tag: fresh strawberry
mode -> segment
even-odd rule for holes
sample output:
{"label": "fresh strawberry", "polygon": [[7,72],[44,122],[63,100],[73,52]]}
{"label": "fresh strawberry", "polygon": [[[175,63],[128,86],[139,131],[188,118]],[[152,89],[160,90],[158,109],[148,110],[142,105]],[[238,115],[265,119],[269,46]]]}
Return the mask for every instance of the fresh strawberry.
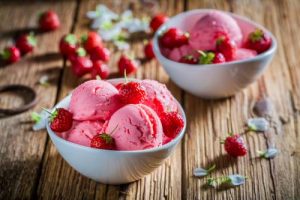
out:
{"label": "fresh strawberry", "polygon": [[256,29],[255,31],[250,33],[246,42],[245,47],[249,49],[255,50],[258,54],[263,52],[270,48],[272,41],[269,35],[263,32],[264,31],[260,29]]}
{"label": "fresh strawberry", "polygon": [[174,138],[180,133],[184,126],[184,122],[182,116],[177,112],[166,112],[162,114],[161,115],[161,120],[163,128],[164,133],[167,137]]}
{"label": "fresh strawberry", "polygon": [[81,37],[82,44],[86,51],[89,53],[96,47],[101,47],[103,46],[101,37],[100,36],[97,32],[93,32],[93,31],[86,34]]}
{"label": "fresh strawberry", "polygon": [[58,15],[53,11],[49,10],[41,14],[39,18],[39,28],[43,31],[52,31],[60,27],[60,21]]}
{"label": "fresh strawberry", "polygon": [[214,53],[215,55],[213,61],[211,62],[215,64],[222,63],[226,62],[226,60],[223,54],[219,52]]}
{"label": "fresh strawberry", "polygon": [[23,55],[33,51],[34,47],[35,47],[37,42],[36,38],[33,33],[29,33],[31,34],[25,34],[20,36],[16,41],[16,47],[19,48],[20,51]]}
{"label": "fresh strawberry", "polygon": [[162,47],[168,48],[173,49],[171,48],[179,47],[183,45],[188,43],[188,38],[187,34],[186,34],[179,29],[177,28],[169,28],[159,39],[159,41]]}
{"label": "fresh strawberry", "polygon": [[69,57],[69,61],[70,60],[73,73],[77,76],[80,77],[90,72],[91,72],[92,68],[93,68],[93,64],[90,58],[86,57],[86,53],[84,49],[80,47],[76,50],[76,54],[72,56]]}
{"label": "fresh strawberry", "polygon": [[193,64],[198,64],[199,62],[198,58],[196,58],[192,55],[186,55],[182,57],[180,57],[182,58],[178,61],[182,63]]}
{"label": "fresh strawberry", "polygon": [[115,85],[115,88],[118,90],[120,90],[124,83],[119,83]]}
{"label": "fresh strawberry", "polygon": [[68,35],[63,36],[60,41],[59,45],[60,53],[65,56],[69,56],[75,53],[77,48],[77,39],[75,35],[71,34],[66,34]]}
{"label": "fresh strawberry", "polygon": [[94,48],[90,51],[90,56],[92,61],[95,61],[100,60],[104,62],[108,62],[110,58],[110,51],[106,48],[99,46],[98,46]]}
{"label": "fresh strawberry", "polygon": [[91,141],[90,146],[93,148],[102,149],[111,150],[115,150],[116,148],[115,142],[114,138],[109,135],[110,134],[103,133],[102,134],[98,134],[93,137]]}
{"label": "fresh strawberry", "polygon": [[107,65],[101,61],[99,59],[98,61],[94,61],[93,63],[93,67],[91,71],[91,75],[93,79],[97,78],[98,75],[101,79],[106,79],[109,75],[110,71]]}
{"label": "fresh strawberry", "polygon": [[226,61],[230,61],[235,57],[236,53],[237,46],[236,45],[234,41],[229,39],[227,36],[220,36],[216,41],[216,48],[217,52],[219,52],[223,54],[226,60]]}
{"label": "fresh strawberry", "polygon": [[129,82],[122,85],[119,90],[120,98],[124,104],[136,104],[140,103],[144,101],[146,95],[146,91],[144,87],[138,82]]}
{"label": "fresh strawberry", "polygon": [[20,60],[20,58],[21,54],[19,49],[17,47],[13,46],[8,46],[10,47],[7,47],[0,53],[1,59],[5,61],[7,63],[14,63]]}
{"label": "fresh strawberry", "polygon": [[146,58],[150,60],[156,57],[155,56],[155,55],[153,51],[153,46],[152,41],[148,42],[147,42],[144,47],[144,54]]}
{"label": "fresh strawberry", "polygon": [[247,148],[243,139],[239,134],[233,135],[234,134],[229,134],[231,135],[227,137],[223,143],[224,143],[226,152],[230,155],[234,157],[243,156],[247,154]]}
{"label": "fresh strawberry", "polygon": [[165,23],[169,19],[166,15],[162,14],[159,14],[155,16],[151,19],[150,23],[150,27],[154,33],[155,32],[156,32],[161,25]]}
{"label": "fresh strawberry", "polygon": [[73,119],[73,114],[67,110],[63,108],[57,108],[52,114],[51,112],[50,121],[50,127],[53,131],[58,132],[63,132],[67,131],[72,127]]}
{"label": "fresh strawberry", "polygon": [[122,75],[122,77],[125,73],[126,70],[126,74],[131,74],[135,72],[136,72],[136,71],[138,67],[138,65],[135,60],[130,58],[127,56],[123,54],[120,58],[118,62],[118,66],[120,75]]}

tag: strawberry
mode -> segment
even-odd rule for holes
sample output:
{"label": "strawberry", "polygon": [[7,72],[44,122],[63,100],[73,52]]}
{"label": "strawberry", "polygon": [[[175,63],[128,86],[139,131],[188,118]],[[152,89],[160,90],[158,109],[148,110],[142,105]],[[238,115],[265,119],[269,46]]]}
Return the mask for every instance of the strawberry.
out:
{"label": "strawberry", "polygon": [[103,133],[102,134],[98,134],[93,137],[90,143],[90,146],[93,148],[102,149],[111,150],[115,150],[116,148],[115,142],[114,138],[109,135],[110,134]]}
{"label": "strawberry", "polygon": [[212,62],[213,63],[215,64],[222,63],[226,62],[226,60],[223,54],[219,52],[217,52],[216,51],[215,56]]}
{"label": "strawberry", "polygon": [[189,64],[198,64],[199,62],[198,58],[196,58],[192,55],[186,55],[182,57],[181,58],[179,61],[179,62]]}
{"label": "strawberry", "polygon": [[153,51],[153,45],[151,40],[150,42],[146,43],[144,47],[144,54],[147,59],[151,60],[151,59],[155,58],[155,55]]}
{"label": "strawberry", "polygon": [[33,33],[29,33],[31,34],[25,34],[20,36],[16,41],[16,47],[19,48],[20,51],[23,55],[33,51],[34,47],[35,47],[37,42],[36,39],[36,38]]}
{"label": "strawberry", "polygon": [[226,152],[230,155],[234,157],[243,156],[247,154],[247,148],[243,139],[239,134],[233,135],[234,134],[229,134],[231,135],[227,137],[223,143],[224,143]]}
{"label": "strawberry", "polygon": [[5,61],[7,63],[14,63],[20,60],[20,55],[21,55],[20,51],[17,47],[13,46],[9,46],[7,47],[0,53],[1,59]]}
{"label": "strawberry", "polygon": [[101,47],[103,46],[101,37],[100,36],[97,32],[93,32],[93,31],[86,34],[81,37],[82,44],[85,49],[89,54],[93,48],[94,49],[96,47]]}
{"label": "strawberry", "polygon": [[138,82],[129,82],[122,85],[119,90],[120,98],[124,104],[137,104],[142,102],[145,100],[146,92],[145,88]]}
{"label": "strawberry", "polygon": [[51,112],[50,121],[50,127],[53,131],[58,132],[63,132],[67,131],[72,127],[73,119],[73,114],[67,110],[63,108],[57,108],[52,114]]}
{"label": "strawberry", "polygon": [[57,14],[53,11],[49,10],[41,14],[39,18],[39,28],[43,31],[52,31],[60,27],[60,22]]}
{"label": "strawberry", "polygon": [[93,63],[93,67],[91,71],[91,75],[93,79],[97,78],[98,75],[101,79],[106,79],[109,75],[110,71],[107,65],[101,61],[99,59],[98,61],[94,61]]}
{"label": "strawberry", "polygon": [[166,112],[162,114],[161,115],[161,120],[163,128],[164,133],[167,137],[172,138],[174,138],[180,133],[184,126],[184,121],[181,115],[177,112]]}
{"label": "strawberry", "polygon": [[66,34],[68,35],[63,36],[60,41],[59,45],[60,53],[65,56],[69,56],[75,53],[77,48],[77,39],[75,35],[71,34]]}
{"label": "strawberry", "polygon": [[130,58],[127,56],[123,54],[120,58],[118,62],[118,66],[120,75],[124,75],[126,70],[127,75],[128,74],[131,74],[135,72],[136,72],[136,71],[138,67],[138,65],[135,60]]}
{"label": "strawberry", "polygon": [[84,49],[81,47],[76,50],[76,54],[72,56],[69,57],[69,61],[70,60],[73,73],[77,76],[80,77],[90,72],[91,72],[92,68],[93,68],[93,64],[91,60],[87,57],[86,58],[86,53]]}
{"label": "strawberry", "polygon": [[263,32],[263,30],[259,29],[254,30],[256,31],[251,32],[248,36],[248,38],[246,42],[245,47],[249,49],[255,50],[258,54],[263,52],[270,48],[272,41],[269,35]]}
{"label": "strawberry", "polygon": [[159,15],[154,16],[151,20],[149,25],[153,32],[156,32],[161,25],[165,23],[165,22],[169,20],[169,19],[166,15],[162,14],[157,14]]}
{"label": "strawberry", "polygon": [[237,46],[236,45],[234,41],[229,39],[227,36],[220,36],[216,41],[216,48],[217,52],[219,52],[223,54],[226,60],[226,61],[230,61],[235,57],[236,53]]}
{"label": "strawberry", "polygon": [[104,62],[105,62],[109,61],[110,57],[110,51],[106,48],[99,46],[98,46],[94,48],[90,51],[90,56],[92,61],[95,61],[100,60]]}
{"label": "strawberry", "polygon": [[183,45],[188,43],[188,38],[187,34],[186,34],[179,29],[177,28],[169,28],[159,39],[159,41],[162,47],[168,48],[173,49],[171,48],[179,47]]}

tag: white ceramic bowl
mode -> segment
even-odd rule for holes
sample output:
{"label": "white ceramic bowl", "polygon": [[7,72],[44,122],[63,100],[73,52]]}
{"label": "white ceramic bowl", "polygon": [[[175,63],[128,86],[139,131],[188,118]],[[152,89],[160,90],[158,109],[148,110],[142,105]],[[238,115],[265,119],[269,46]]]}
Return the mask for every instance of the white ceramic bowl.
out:
{"label": "white ceramic bowl", "polygon": [[[55,134],[50,128],[47,122],[47,130],[50,137],[60,154],[67,162],[70,165],[81,174],[96,181],[107,184],[123,184],[137,180],[150,173],[163,163],[163,162],[173,151],[184,135],[186,124],[186,116],[181,106],[177,101],[180,114],[183,116],[184,122],[184,128],[177,137],[170,142],[160,147],[151,149],[132,151],[117,151],[96,149],[76,144],[63,139]],[[68,108],[71,96],[69,95],[56,105],[55,108]],[[113,79],[109,81],[116,83],[123,81],[125,79]]]}
{"label": "white ceramic bowl", "polygon": [[196,22],[199,19],[211,9],[199,9],[178,14],[170,19],[170,20],[160,27],[156,33],[153,40],[154,48],[154,52],[157,58],[171,78],[178,86],[195,95],[204,98],[221,98],[230,96],[236,93],[255,81],[266,69],[272,59],[277,47],[277,43],[275,38],[272,33],[260,25],[255,23],[244,17],[229,13],[237,22],[241,28],[244,36],[253,31],[254,27],[260,28],[269,34],[272,39],[272,46],[265,52],[260,54],[253,58],[219,64],[201,65],[193,65],[175,62],[162,55],[158,43],[158,38],[164,31],[171,27],[177,27],[185,31],[189,30]]}

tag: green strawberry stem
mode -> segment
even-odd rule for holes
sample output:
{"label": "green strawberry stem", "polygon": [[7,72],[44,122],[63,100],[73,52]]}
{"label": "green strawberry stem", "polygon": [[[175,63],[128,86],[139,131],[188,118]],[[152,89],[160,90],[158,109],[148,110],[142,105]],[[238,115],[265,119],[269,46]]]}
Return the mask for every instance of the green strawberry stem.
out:
{"label": "green strawberry stem", "polygon": [[11,54],[9,50],[5,49],[0,53],[2,59],[4,60],[8,60],[10,58]]}
{"label": "green strawberry stem", "polygon": [[207,169],[207,173],[210,173],[215,170],[216,166],[215,164],[213,165],[209,168]]}
{"label": "green strawberry stem", "polygon": [[27,37],[28,43],[32,45],[32,46],[36,46],[37,42],[36,38],[34,34],[34,32],[30,32],[28,36]]}

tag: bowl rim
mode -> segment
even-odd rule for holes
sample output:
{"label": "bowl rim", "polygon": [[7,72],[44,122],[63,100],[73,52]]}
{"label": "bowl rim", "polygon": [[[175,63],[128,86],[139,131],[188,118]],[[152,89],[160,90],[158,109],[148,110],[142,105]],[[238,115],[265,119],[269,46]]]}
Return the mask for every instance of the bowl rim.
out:
{"label": "bowl rim", "polygon": [[[71,142],[60,137],[52,131],[49,125],[48,117],[47,119],[46,128],[49,135],[51,139],[54,138],[59,141],[65,145],[69,145],[74,147],[77,148],[93,152],[104,152],[118,154],[135,154],[148,153],[152,153],[167,149],[169,149],[179,143],[183,137],[185,133],[187,124],[187,120],[186,115],[183,108],[176,98],[174,98],[178,106],[179,111],[181,114],[183,118],[184,122],[184,126],[181,131],[173,140],[168,143],[161,146],[142,150],[132,150],[128,151],[124,150],[112,150],[98,149],[81,145],[76,143]],[[65,101],[67,101],[70,97],[71,99],[71,93],[65,97],[56,104],[51,110],[52,111]],[[125,80],[124,78],[114,78],[112,79],[105,80],[111,83],[114,82],[126,81]],[[134,78],[130,78],[130,80],[140,80],[135,78]],[[54,143],[55,147],[57,146]]]}
{"label": "bowl rim", "polygon": [[[225,67],[230,66],[233,64],[239,64],[256,61],[261,60],[262,58],[270,56],[276,51],[277,47],[277,41],[274,35],[267,29],[263,26],[251,20],[247,17],[235,14],[234,13],[222,10],[212,9],[194,9],[192,10],[180,13],[172,17],[157,30],[154,36],[153,41],[153,46],[154,52],[157,58],[162,60],[162,62],[169,62],[169,63],[174,65],[175,64],[185,66],[187,66],[191,68],[198,68],[200,69],[205,67],[220,66]],[[158,38],[160,37],[161,33],[165,31],[168,26],[170,22],[182,17],[182,16],[190,14],[199,13],[209,12],[211,11],[218,11],[226,13],[235,18],[239,19],[255,26],[265,31],[271,37],[272,43],[270,48],[266,51],[255,56],[255,57],[243,59],[241,60],[231,61],[223,63],[213,64],[190,64],[177,62],[170,59],[166,57],[161,53],[160,48],[158,42]]]}

